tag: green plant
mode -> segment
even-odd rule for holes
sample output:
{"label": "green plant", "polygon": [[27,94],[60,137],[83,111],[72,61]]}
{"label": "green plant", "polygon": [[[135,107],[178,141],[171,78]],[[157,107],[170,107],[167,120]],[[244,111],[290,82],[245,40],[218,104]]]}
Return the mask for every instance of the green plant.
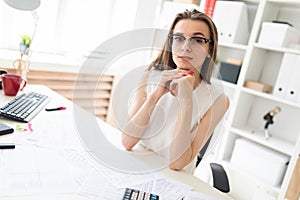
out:
{"label": "green plant", "polygon": [[30,36],[26,35],[21,35],[21,39],[20,46],[19,46],[21,54],[21,59],[23,55],[28,55],[29,51],[29,49],[31,42],[32,41]]}
{"label": "green plant", "polygon": [[31,37],[27,35],[21,35],[21,43],[19,44],[26,46],[28,49],[31,43]]}

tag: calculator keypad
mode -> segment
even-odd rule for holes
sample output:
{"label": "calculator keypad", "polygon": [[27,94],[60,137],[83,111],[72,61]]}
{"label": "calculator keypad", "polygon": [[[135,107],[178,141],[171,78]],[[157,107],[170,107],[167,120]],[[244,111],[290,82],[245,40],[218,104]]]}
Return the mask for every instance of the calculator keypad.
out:
{"label": "calculator keypad", "polygon": [[123,200],[159,200],[159,196],[157,195],[145,192],[133,189],[126,188],[123,198]]}

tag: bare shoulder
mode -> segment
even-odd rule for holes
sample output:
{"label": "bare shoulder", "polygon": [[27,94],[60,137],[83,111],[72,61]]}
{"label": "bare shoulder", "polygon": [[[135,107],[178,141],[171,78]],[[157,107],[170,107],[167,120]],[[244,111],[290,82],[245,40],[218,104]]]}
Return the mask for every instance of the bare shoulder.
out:
{"label": "bare shoulder", "polygon": [[216,100],[213,105],[215,107],[220,108],[224,108],[221,110],[225,109],[225,111],[227,111],[230,105],[230,98],[224,93],[220,95]]}
{"label": "bare shoulder", "polygon": [[141,73],[140,74],[141,77],[140,78],[138,87],[136,91],[135,98],[136,96],[136,101],[140,101],[143,102],[145,100],[146,96],[146,90],[148,79],[150,72],[149,70],[146,70]]}
{"label": "bare shoulder", "polygon": [[141,75],[140,84],[146,84],[147,83],[150,72],[149,70],[146,70],[142,72]]}
{"label": "bare shoulder", "polygon": [[226,94],[222,94],[221,97],[222,98],[223,98],[225,103],[226,109],[227,110],[229,108],[230,104],[230,99]]}

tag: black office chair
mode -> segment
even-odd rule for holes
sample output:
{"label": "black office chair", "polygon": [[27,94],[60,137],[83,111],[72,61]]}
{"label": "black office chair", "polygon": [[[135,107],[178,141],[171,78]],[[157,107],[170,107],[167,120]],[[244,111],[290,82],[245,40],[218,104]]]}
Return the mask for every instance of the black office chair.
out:
{"label": "black office chair", "polygon": [[[214,163],[210,163],[210,165],[213,177],[213,187],[225,193],[227,193],[230,191],[229,182],[226,171],[225,170],[220,164]],[[196,167],[197,167],[204,156],[205,153],[208,147],[212,137],[212,134],[197,156],[197,158]]]}

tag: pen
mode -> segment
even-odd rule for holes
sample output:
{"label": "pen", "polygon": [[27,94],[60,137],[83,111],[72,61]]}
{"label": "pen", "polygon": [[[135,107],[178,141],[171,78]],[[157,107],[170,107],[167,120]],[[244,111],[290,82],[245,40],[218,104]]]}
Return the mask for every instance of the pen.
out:
{"label": "pen", "polygon": [[15,148],[15,144],[13,143],[0,143],[0,149],[14,149]]}
{"label": "pen", "polygon": [[55,108],[47,108],[44,110],[48,111],[51,111],[64,110],[67,108],[65,107],[59,107]]}

